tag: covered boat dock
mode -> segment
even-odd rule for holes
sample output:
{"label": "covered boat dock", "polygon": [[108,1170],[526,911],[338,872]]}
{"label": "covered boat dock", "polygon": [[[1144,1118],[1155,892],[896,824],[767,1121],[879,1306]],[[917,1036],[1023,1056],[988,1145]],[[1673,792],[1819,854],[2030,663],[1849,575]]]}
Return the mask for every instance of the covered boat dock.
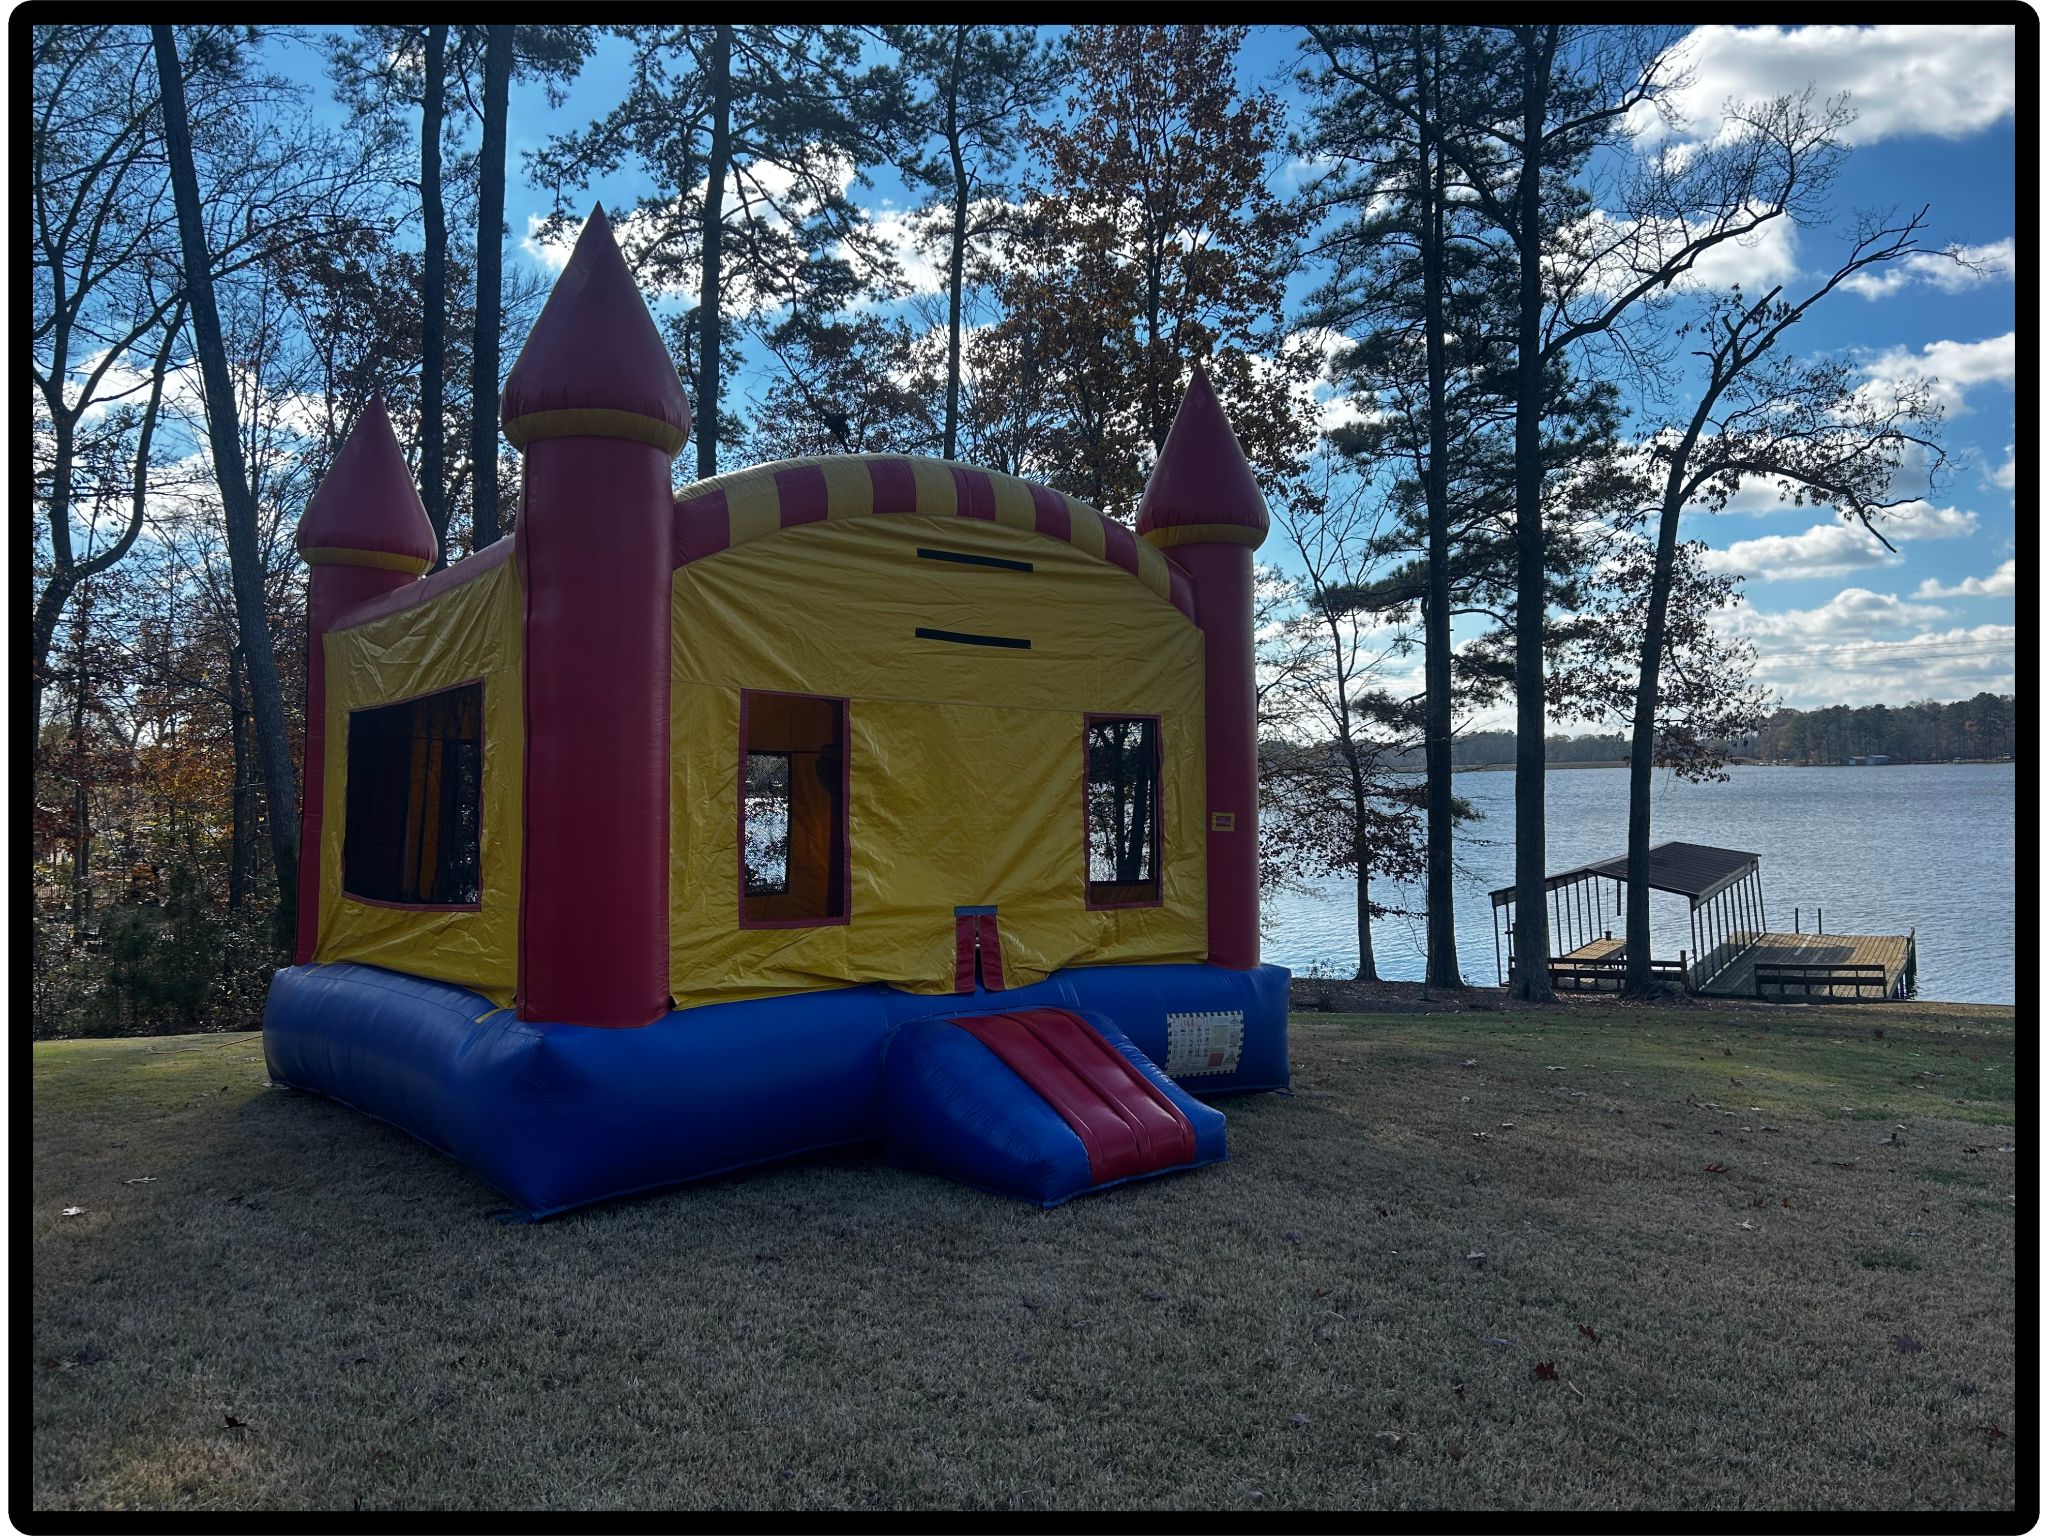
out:
{"label": "covered boat dock", "polygon": [[[1917,971],[1915,937],[1771,933],[1767,924],[1758,853],[1683,842],[1664,842],[1649,849],[1648,888],[1687,898],[1692,944],[1674,959],[1651,958],[1652,977],[1685,991],[1708,996],[1739,996],[1794,1001],[1808,998],[1905,997],[1912,991]],[[1625,972],[1625,943],[1615,932],[1623,928],[1628,874],[1625,854],[1547,876],[1549,966],[1554,989],[1619,991]],[[1511,886],[1492,891],[1498,978],[1504,983],[1512,977],[1515,889]]]}

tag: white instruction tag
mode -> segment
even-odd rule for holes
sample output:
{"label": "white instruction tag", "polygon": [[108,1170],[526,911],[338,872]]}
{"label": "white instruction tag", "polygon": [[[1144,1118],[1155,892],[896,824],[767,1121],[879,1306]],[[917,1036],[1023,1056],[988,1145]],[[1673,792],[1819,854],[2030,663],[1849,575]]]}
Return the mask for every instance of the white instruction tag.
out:
{"label": "white instruction tag", "polygon": [[1169,1077],[1230,1073],[1237,1069],[1243,1046],[1245,1020],[1243,1012],[1216,1012],[1172,1013],[1167,1015],[1168,1049],[1165,1070]]}

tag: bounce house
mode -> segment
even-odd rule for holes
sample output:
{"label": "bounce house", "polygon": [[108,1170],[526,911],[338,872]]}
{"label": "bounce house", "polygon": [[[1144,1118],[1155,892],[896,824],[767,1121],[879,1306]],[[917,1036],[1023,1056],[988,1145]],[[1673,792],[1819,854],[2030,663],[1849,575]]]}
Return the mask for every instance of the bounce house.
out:
{"label": "bounce house", "polygon": [[364,412],[303,515],[297,545],[310,570],[301,883],[296,963],[274,978],[263,1029],[272,1080],[355,1105],[463,1161],[530,1217],[834,1147],[878,1143],[892,1161],[1042,1204],[1224,1157],[1224,1116],[1196,1098],[1285,1085],[1287,972],[1259,962],[1251,559],[1269,524],[1254,478],[1205,378],[1196,372],[1131,530],[1061,493],[999,473],[913,456],[853,455],[775,462],[673,490],[671,467],[692,426],[685,392],[599,209],[589,221],[504,386],[502,426],[524,463],[513,534],[429,576],[435,541],[381,403]]}

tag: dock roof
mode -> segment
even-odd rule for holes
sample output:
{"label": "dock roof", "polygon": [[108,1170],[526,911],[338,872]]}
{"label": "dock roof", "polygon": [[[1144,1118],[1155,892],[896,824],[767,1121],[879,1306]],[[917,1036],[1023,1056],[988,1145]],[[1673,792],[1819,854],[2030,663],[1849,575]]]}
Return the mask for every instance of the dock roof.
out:
{"label": "dock roof", "polygon": [[[1682,842],[1670,841],[1654,845],[1649,852],[1649,888],[1687,896],[1695,907],[1746,876],[1760,864],[1759,853]],[[1590,879],[1608,879],[1627,884],[1627,859],[1625,854],[1546,877],[1545,892]],[[1496,908],[1513,903],[1516,891],[1512,885],[1491,892],[1492,905]]]}

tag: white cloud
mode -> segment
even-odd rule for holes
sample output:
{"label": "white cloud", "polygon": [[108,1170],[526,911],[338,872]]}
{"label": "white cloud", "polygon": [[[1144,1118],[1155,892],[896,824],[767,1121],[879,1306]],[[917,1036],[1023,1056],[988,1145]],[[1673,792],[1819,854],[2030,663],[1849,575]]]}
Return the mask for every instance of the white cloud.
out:
{"label": "white cloud", "polygon": [[2009,492],[2015,489],[2016,479],[2015,445],[2009,443],[2006,447],[2006,455],[2003,464],[1988,474],[1987,478],[1990,484]]}
{"label": "white cloud", "polygon": [[1918,699],[1967,697],[1981,690],[2011,692],[2014,683],[2015,626],[1994,624],[1936,630],[1932,624],[1948,615],[1944,608],[1850,586],[1815,608],[1762,613],[1744,604],[1717,614],[1712,622],[1726,635],[1749,642],[1757,653],[1756,677],[1791,707],[1806,709],[1835,704],[1903,703]]}
{"label": "white cloud", "polygon": [[1800,27],[1698,27],[1676,46],[1669,62],[1684,69],[1689,77],[1666,97],[1680,121],[1668,128],[1650,107],[1639,108],[1630,123],[1642,139],[1654,141],[1667,135],[1712,140],[1726,134],[1723,111],[1730,101],[1755,102],[1801,92],[1811,84],[1821,99],[1847,94],[1857,116],[1844,137],[1860,145],[1900,136],[1964,137],[2010,117],[2016,104],[2016,29],[2010,25],[1829,25]]}
{"label": "white cloud", "polygon": [[1744,604],[1728,610],[1722,628],[1765,649],[1771,644],[1795,642],[1805,645],[1848,637],[1870,637],[1932,623],[1947,616],[1947,611],[1937,606],[1916,603],[1853,585],[1844,589],[1824,604],[1810,609],[1763,612]]}
{"label": "white cloud", "polygon": [[1945,253],[1921,251],[1896,260],[1862,269],[1843,281],[1841,287],[1870,299],[1888,296],[1916,283],[1952,293],[1989,283],[2014,278],[2015,250],[2012,236],[2002,240],[1975,246],[1951,245]]}
{"label": "white cloud", "polygon": [[1914,595],[1919,598],[1988,597],[2011,597],[2016,595],[2016,560],[2008,559],[1998,566],[1988,578],[1968,577],[1954,587],[1943,587],[1935,577],[1924,579]]}
{"label": "white cloud", "polygon": [[[1773,535],[1737,542],[1724,549],[1708,549],[1702,561],[1708,570],[1760,577],[1765,581],[1835,576],[1903,563],[1903,557],[1888,551],[1859,524],[1834,522],[1816,525],[1795,535]],[[1976,513],[1953,507],[1939,508],[1923,501],[1909,503],[1886,516],[1878,525],[1891,542],[1962,537],[1974,532],[1978,523]]]}
{"label": "white cloud", "polygon": [[1967,412],[1965,395],[1971,388],[1988,383],[2011,390],[2016,378],[2016,333],[2011,332],[1976,342],[1936,341],[1915,351],[1907,346],[1895,346],[1873,355],[1863,364],[1870,380],[1862,389],[1894,393],[1906,383],[1925,381],[1948,417]]}

